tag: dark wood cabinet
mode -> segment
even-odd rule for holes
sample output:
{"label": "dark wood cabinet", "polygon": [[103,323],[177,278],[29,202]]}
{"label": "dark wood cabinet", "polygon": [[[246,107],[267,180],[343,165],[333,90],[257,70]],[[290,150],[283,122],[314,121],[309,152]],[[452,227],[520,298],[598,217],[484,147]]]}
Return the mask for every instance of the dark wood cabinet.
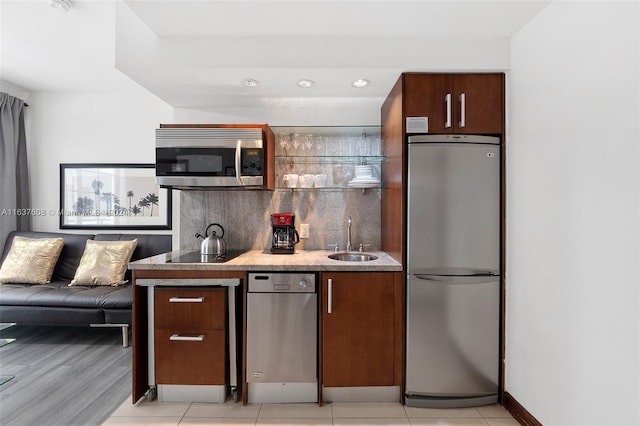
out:
{"label": "dark wood cabinet", "polygon": [[504,74],[441,74],[407,73],[404,76],[404,117],[428,117],[428,133],[499,134],[503,134],[504,110]]}
{"label": "dark wood cabinet", "polygon": [[155,376],[157,384],[224,385],[226,376],[226,289],[222,288],[156,288],[154,295]]}
{"label": "dark wood cabinet", "polygon": [[[154,269],[133,269],[132,350],[132,404],[146,396],[151,399],[155,394],[156,384],[171,385],[196,385],[205,384],[211,386],[228,385],[233,395],[240,371],[240,360],[236,357],[240,352],[238,341],[242,341],[242,329],[238,327],[238,318],[243,317],[242,308],[234,306],[239,287],[201,285],[203,280],[228,279],[238,280],[240,285],[246,280],[246,272],[236,270],[218,270]],[[202,302],[169,302],[172,297],[195,299],[202,297]],[[152,378],[149,374],[150,365],[154,365]],[[232,322],[230,309],[234,309]],[[187,285],[191,279],[194,285]],[[148,346],[153,341],[153,348]]]}
{"label": "dark wood cabinet", "polygon": [[402,301],[403,295],[402,274],[393,272],[324,272],[322,276],[322,312],[321,316],[322,338],[322,382],[325,387],[395,386],[401,385],[402,365]]}
{"label": "dark wood cabinet", "polygon": [[451,125],[446,126],[447,116],[447,112],[446,95],[452,95],[453,89],[453,79],[451,74],[404,74],[404,109],[406,117],[428,117],[428,133],[449,133],[453,131]]}

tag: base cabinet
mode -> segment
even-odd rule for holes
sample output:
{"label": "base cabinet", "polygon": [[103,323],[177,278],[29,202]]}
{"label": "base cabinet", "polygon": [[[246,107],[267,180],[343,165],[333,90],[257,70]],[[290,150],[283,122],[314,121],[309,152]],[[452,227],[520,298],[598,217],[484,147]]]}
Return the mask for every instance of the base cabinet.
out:
{"label": "base cabinet", "polygon": [[156,288],[154,295],[155,313],[154,311],[155,376],[157,384],[214,385],[224,385],[226,377],[226,288]]}
{"label": "base cabinet", "polygon": [[402,373],[402,301],[403,295],[402,274],[394,272],[327,272],[322,274],[322,312],[321,316],[322,338],[322,385],[327,387],[400,386]]}

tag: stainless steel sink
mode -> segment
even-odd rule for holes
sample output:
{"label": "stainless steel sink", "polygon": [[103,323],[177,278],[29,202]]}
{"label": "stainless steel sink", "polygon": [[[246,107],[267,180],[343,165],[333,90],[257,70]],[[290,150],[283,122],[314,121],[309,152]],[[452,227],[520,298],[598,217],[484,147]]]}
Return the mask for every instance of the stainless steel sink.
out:
{"label": "stainless steel sink", "polygon": [[376,260],[378,257],[374,255],[365,253],[360,253],[342,252],[340,253],[334,253],[328,256],[331,259],[343,261],[358,262]]}

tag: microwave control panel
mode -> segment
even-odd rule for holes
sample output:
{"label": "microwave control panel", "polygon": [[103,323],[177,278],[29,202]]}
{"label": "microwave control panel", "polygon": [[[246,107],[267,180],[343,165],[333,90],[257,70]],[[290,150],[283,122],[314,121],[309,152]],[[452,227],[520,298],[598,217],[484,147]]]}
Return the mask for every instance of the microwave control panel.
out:
{"label": "microwave control panel", "polygon": [[241,176],[262,176],[263,172],[263,148],[241,148]]}

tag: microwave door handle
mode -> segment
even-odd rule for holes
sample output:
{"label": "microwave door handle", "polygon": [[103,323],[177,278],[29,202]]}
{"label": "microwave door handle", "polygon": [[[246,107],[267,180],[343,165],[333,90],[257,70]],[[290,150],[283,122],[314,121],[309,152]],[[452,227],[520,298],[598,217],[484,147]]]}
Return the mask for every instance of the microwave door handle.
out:
{"label": "microwave door handle", "polygon": [[236,177],[239,185],[242,186],[243,182],[242,183],[241,172],[241,140],[238,140],[236,145],[235,160],[235,165]]}

